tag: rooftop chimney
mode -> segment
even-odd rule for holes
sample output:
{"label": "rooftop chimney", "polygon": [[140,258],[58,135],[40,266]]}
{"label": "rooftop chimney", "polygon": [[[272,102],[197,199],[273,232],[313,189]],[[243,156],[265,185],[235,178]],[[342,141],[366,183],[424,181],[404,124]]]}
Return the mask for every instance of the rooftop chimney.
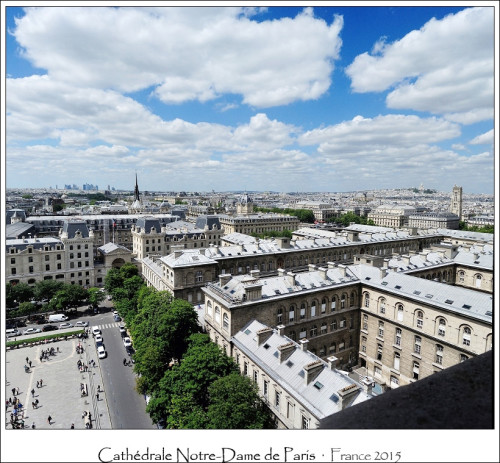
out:
{"label": "rooftop chimney", "polygon": [[296,283],[295,278],[295,274],[293,272],[289,272],[285,275],[287,276],[287,280],[291,286],[295,286]]}
{"label": "rooftop chimney", "polygon": [[318,359],[318,360],[315,361],[308,364],[304,367],[305,375],[305,379],[306,385],[313,381],[321,372],[322,371],[324,366],[322,361]]}
{"label": "rooftop chimney", "polygon": [[354,394],[358,392],[360,387],[353,383],[343,388],[336,393],[338,394],[340,399],[339,403],[341,407],[342,410],[346,408],[351,402],[352,401],[348,399],[352,399]]}
{"label": "rooftop chimney", "polygon": [[329,368],[331,369],[329,370],[333,370],[335,369],[337,364],[338,358],[334,356],[331,356],[327,358]]}
{"label": "rooftop chimney", "polygon": [[305,338],[304,338],[299,341],[301,350],[303,351],[307,351],[308,349],[308,345],[309,341]]}
{"label": "rooftop chimney", "polygon": [[284,269],[280,268],[277,269],[278,275],[278,276],[283,277],[285,274],[286,273]]}
{"label": "rooftop chimney", "polygon": [[315,268],[317,268],[315,264],[308,264],[308,269],[309,271],[313,271],[317,269]]}
{"label": "rooftop chimney", "polygon": [[276,328],[278,332],[279,337],[280,336],[284,336],[285,326],[286,325],[278,325]]}
{"label": "rooftop chimney", "polygon": [[260,270],[251,270],[250,273],[251,276],[256,279],[259,279],[260,275]]}
{"label": "rooftop chimney", "polygon": [[318,270],[320,275],[323,280],[327,280],[328,279],[327,274],[327,268],[323,267],[319,267]]}
{"label": "rooftop chimney", "polygon": [[232,276],[231,274],[220,274],[219,277],[219,282],[221,287],[225,286],[230,280],[231,280]]}
{"label": "rooftop chimney", "polygon": [[347,269],[346,265],[342,264],[339,264],[337,267],[339,270],[341,274],[341,276],[346,276],[346,269]]}
{"label": "rooftop chimney", "polygon": [[278,346],[279,359],[280,363],[281,363],[289,358],[294,351],[295,351],[296,345],[293,341],[292,341],[285,344]]}
{"label": "rooftop chimney", "polygon": [[269,327],[267,327],[257,331],[257,345],[259,346],[261,345],[270,338],[273,333],[273,329]]}

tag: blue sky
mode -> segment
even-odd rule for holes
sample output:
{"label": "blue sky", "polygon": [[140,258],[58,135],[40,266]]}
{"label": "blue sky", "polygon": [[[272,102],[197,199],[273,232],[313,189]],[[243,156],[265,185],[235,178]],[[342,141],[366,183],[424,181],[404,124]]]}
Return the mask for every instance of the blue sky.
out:
{"label": "blue sky", "polygon": [[347,191],[420,186],[449,192],[454,184],[462,185],[465,193],[494,193],[493,127],[494,51],[493,8],[376,6],[298,8],[292,7],[243,8],[49,7],[28,10],[6,7],[6,187],[44,187],[86,183],[132,189],[137,171],[141,190],[186,191]]}

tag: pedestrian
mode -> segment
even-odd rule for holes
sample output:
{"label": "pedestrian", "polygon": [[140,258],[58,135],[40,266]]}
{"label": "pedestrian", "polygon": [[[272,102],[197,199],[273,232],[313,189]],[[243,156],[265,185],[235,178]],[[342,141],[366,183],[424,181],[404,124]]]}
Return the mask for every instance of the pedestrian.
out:
{"label": "pedestrian", "polygon": [[50,414],[47,419],[48,424],[51,425],[52,416],[51,418]]}
{"label": "pedestrian", "polygon": [[97,401],[99,401],[99,393],[96,394]]}
{"label": "pedestrian", "polygon": [[16,389],[14,388],[12,388],[12,393],[15,397],[16,393]]}
{"label": "pedestrian", "polygon": [[59,347],[57,347],[57,353],[59,353]]}
{"label": "pedestrian", "polygon": [[30,362],[29,361],[29,359],[27,356],[26,358],[26,363]]}
{"label": "pedestrian", "polygon": [[39,381],[37,381],[36,386],[38,389],[39,387]]}
{"label": "pedestrian", "polygon": [[74,423],[72,423],[70,429],[74,429]]}
{"label": "pedestrian", "polygon": [[35,409],[36,407],[35,402],[32,402],[32,408]]}
{"label": "pedestrian", "polygon": [[37,399],[36,398],[35,403],[36,408],[38,408],[39,400]]}
{"label": "pedestrian", "polygon": [[34,397],[35,392],[34,387],[31,391],[32,397]]}
{"label": "pedestrian", "polygon": [[40,387],[42,387],[42,381],[44,380],[40,379]]}
{"label": "pedestrian", "polygon": [[28,363],[30,368],[31,368],[32,364],[32,363],[31,359]]}
{"label": "pedestrian", "polygon": [[35,423],[33,422],[31,426],[32,429],[35,429]]}
{"label": "pedestrian", "polygon": [[19,395],[19,389],[17,386],[16,391],[17,395]]}

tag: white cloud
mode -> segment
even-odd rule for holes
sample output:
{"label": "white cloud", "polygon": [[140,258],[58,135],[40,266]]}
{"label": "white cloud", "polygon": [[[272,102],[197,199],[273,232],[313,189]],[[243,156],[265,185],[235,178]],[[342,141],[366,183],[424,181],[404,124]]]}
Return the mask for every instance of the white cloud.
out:
{"label": "white cloud", "polygon": [[398,41],[388,44],[382,41],[374,45],[373,56],[367,53],[357,56],[346,72],[352,80],[352,89],[356,92],[380,92],[389,90],[386,102],[388,107],[396,109],[410,109],[444,115],[451,120],[467,124],[489,119],[493,117],[493,78],[494,74],[493,25],[493,7],[466,9],[454,15],[450,15],[441,20],[432,19],[419,30],[414,30]]}
{"label": "white cloud", "polygon": [[472,145],[487,144],[493,144],[494,140],[494,133],[493,129],[485,133],[481,134],[477,136],[468,143]]}
{"label": "white cloud", "polygon": [[37,67],[45,69],[53,79],[78,86],[131,92],[156,85],[155,95],[166,103],[179,103],[190,100],[208,101],[224,93],[241,94],[244,102],[256,107],[267,107],[318,98],[329,88],[334,59],[338,59],[341,42],[339,37],[343,24],[342,17],[336,17],[330,26],[313,16],[312,9],[306,9],[294,18],[257,22],[250,18],[260,10],[252,8],[159,7],[155,8],[62,7],[26,8],[26,15],[18,20],[14,35],[24,51],[24,56]]}

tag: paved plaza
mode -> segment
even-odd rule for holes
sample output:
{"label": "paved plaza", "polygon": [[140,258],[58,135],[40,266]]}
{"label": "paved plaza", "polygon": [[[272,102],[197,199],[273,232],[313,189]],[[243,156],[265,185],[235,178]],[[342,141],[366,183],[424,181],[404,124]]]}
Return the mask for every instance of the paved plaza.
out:
{"label": "paved plaza", "polygon": [[[86,419],[82,417],[84,412],[91,413],[91,429],[111,429],[111,424],[106,395],[103,385],[99,360],[93,338],[90,335],[87,339],[71,338],[65,340],[16,349],[8,350],[5,357],[6,399],[13,398],[12,388],[20,390],[17,396],[23,406],[19,415],[24,420],[25,428],[31,428],[34,422],[35,429],[70,429],[73,423],[75,429],[86,429]],[[14,406],[6,406],[6,430],[12,429],[11,416]],[[41,353],[53,347],[56,352],[47,359],[40,360]],[[32,363],[31,371],[26,373],[24,367],[27,357]],[[77,365],[78,361],[88,366],[88,371],[80,371]],[[88,394],[81,396],[81,384],[86,386]],[[77,346],[83,346],[83,353],[77,353]],[[38,407],[34,408],[32,404],[38,398]],[[48,416],[52,418],[49,425]],[[92,359],[96,363],[93,368]],[[97,392],[99,385],[101,392]]]}

